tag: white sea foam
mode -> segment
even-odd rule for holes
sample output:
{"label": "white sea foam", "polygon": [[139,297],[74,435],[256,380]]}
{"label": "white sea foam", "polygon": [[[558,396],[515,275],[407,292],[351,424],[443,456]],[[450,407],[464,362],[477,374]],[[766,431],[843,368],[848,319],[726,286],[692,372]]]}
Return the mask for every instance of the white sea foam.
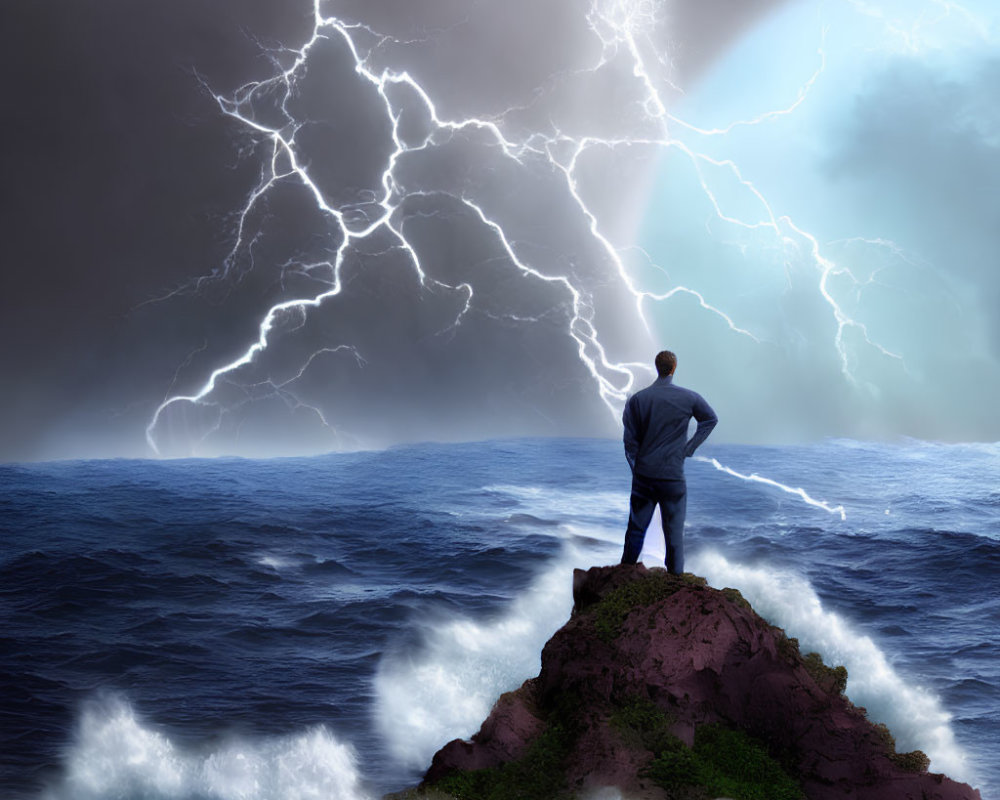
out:
{"label": "white sea foam", "polygon": [[129,704],[118,698],[105,698],[86,707],[81,717],[74,742],[68,753],[63,779],[45,793],[46,800],[102,800],[109,798],[228,800],[371,800],[360,784],[354,752],[350,746],[338,741],[325,727],[316,726],[297,735],[255,739],[233,737],[206,752],[184,749],[140,719]]}
{"label": "white sea foam", "polygon": [[595,563],[609,563],[610,550],[599,544],[600,553],[575,541],[565,543],[559,556],[547,564],[526,591],[514,600],[505,614],[492,620],[479,621],[460,616],[427,628],[424,645],[418,652],[387,657],[380,666],[375,681],[377,722],[393,756],[412,768],[425,768],[436,750],[452,738],[472,736],[486,717],[499,695],[520,685],[523,681],[539,673],[541,647],[566,620],[572,607],[570,576],[574,567],[587,568]]}
{"label": "white sea foam", "polygon": [[[417,654],[401,654],[384,660],[375,680],[377,721],[393,756],[414,768],[425,768],[435,750],[454,737],[467,738],[476,731],[499,695],[538,673],[542,645],[567,618],[572,602],[567,576],[573,568],[617,561],[622,532],[593,527],[560,526],[563,535],[571,535],[563,550],[499,619],[480,622],[461,616],[427,628],[424,647]],[[845,665],[849,674],[847,693],[856,704],[867,707],[871,720],[887,724],[897,739],[899,752],[920,748],[931,758],[932,768],[958,780],[972,781],[970,760],[956,742],[948,714],[935,693],[908,681],[894,670],[885,655],[871,639],[856,632],[846,620],[824,608],[812,587],[800,576],[738,565],[713,552],[690,557],[688,568],[707,577],[712,585],[738,587],[761,615],[799,639],[804,652],[818,651],[827,663]],[[648,536],[644,557],[649,566],[662,564],[662,537]],[[581,535],[593,542],[588,548],[579,544]]]}
{"label": "white sea foam", "polygon": [[286,556],[274,554],[261,554],[256,560],[258,564],[268,567],[276,571],[280,571],[292,567],[298,566],[299,562]]}
{"label": "white sea foam", "polygon": [[951,717],[934,693],[910,682],[894,670],[885,655],[871,639],[852,630],[851,625],[835,613],[826,610],[808,581],[794,574],[739,565],[729,561],[717,553],[704,553],[689,560],[689,569],[706,577],[714,587],[737,587],[760,615],[799,640],[803,652],[817,651],[827,664],[844,665],[848,671],[847,694],[854,703],[866,707],[870,719],[886,724],[895,736],[899,752],[921,749],[930,757],[932,770],[944,772],[954,780],[972,781],[972,770],[968,758],[956,742],[950,723]]}
{"label": "white sea foam", "polygon": [[587,491],[542,487],[499,484],[485,487],[483,491],[504,494],[518,501],[519,505],[518,511],[535,515],[542,518],[555,518],[560,520],[585,518],[594,519],[607,519],[611,517],[628,516],[629,492]]}
{"label": "white sea foam", "polygon": [[[552,527],[551,533],[566,539],[563,550],[500,618],[483,622],[460,616],[428,627],[423,648],[416,654],[398,654],[382,662],[375,681],[377,721],[392,754],[411,767],[424,769],[435,751],[449,739],[473,735],[499,695],[538,673],[541,647],[568,616],[572,602],[568,576],[573,568],[618,562],[627,510],[627,495],[612,493],[551,492],[531,487],[497,486],[491,488],[517,498],[521,511],[582,521]],[[949,715],[934,692],[908,681],[894,670],[886,656],[870,638],[857,633],[845,619],[825,609],[810,584],[800,576],[738,565],[713,552],[689,555],[687,569],[707,577],[713,585],[738,587],[758,612],[799,639],[804,652],[818,651],[827,663],[846,665],[849,673],[848,694],[855,703],[867,707],[871,720],[886,723],[896,737],[899,750],[922,749],[931,758],[932,768],[960,780],[972,781],[972,765],[956,742]],[[648,566],[663,566],[664,546],[655,517],[641,557]],[[622,526],[611,528],[602,522],[620,513]]]}

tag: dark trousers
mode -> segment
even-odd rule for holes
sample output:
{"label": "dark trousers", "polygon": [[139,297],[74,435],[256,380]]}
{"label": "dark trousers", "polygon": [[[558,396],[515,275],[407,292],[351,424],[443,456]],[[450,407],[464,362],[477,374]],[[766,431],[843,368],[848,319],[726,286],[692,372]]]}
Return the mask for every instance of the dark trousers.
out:
{"label": "dark trousers", "polygon": [[670,573],[679,574],[683,571],[683,530],[686,513],[686,481],[655,479],[634,474],[630,500],[630,510],[621,564],[635,564],[641,552],[646,531],[651,521],[655,507],[659,504],[666,549],[665,565]]}

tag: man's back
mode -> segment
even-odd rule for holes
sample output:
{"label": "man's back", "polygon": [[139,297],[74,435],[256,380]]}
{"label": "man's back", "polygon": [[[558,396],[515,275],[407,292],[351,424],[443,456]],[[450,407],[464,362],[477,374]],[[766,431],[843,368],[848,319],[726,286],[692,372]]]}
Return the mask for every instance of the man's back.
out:
{"label": "man's back", "polygon": [[[628,399],[623,413],[625,453],[633,474],[629,516],[621,564],[636,564],[642,551],[645,534],[656,507],[659,506],[665,542],[665,565],[670,573],[683,573],[683,534],[686,512],[686,482],[684,476],[684,459],[692,455],[717,424],[718,419],[708,403],[696,392],[672,384],[672,378],[677,365],[676,355],[669,351],[662,351],[655,356],[654,364],[659,378],[651,385]],[[698,421],[697,431],[691,439],[686,438],[691,417]]]}
{"label": "man's back", "polygon": [[[635,474],[657,479],[684,480],[684,459],[693,454],[715,426],[718,420],[713,410],[698,393],[673,384],[671,374],[658,379],[651,385],[629,398],[623,414],[624,438],[626,457]],[[698,421],[697,431],[691,439],[687,438],[688,425],[692,417]]]}

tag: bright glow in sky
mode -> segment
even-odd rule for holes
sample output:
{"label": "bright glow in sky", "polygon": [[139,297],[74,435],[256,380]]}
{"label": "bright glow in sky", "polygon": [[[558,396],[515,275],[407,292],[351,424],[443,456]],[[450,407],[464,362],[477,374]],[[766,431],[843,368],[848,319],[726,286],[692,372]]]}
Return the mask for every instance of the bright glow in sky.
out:
{"label": "bright glow in sky", "polygon": [[664,346],[680,355],[678,381],[703,393],[723,419],[713,440],[773,443],[828,437],[1000,440],[1000,269],[1000,5],[986,0],[558,0],[467,3],[461,0],[218,1],[212,4],[95,4],[82,16],[72,0],[5,6],[22,38],[4,52],[12,75],[5,187],[13,200],[5,256],[10,264],[0,314],[0,368],[12,387],[0,396],[0,459],[109,455],[277,455],[413,441],[544,435],[618,436],[621,403],[652,376],[651,356]]}
{"label": "bright glow in sky", "polygon": [[1000,391],[1000,329],[998,325],[1000,228],[1000,8],[988,2],[846,2],[788,3],[748,32],[673,109],[671,135],[701,159],[674,147],[664,156],[646,220],[630,267],[650,288],[662,291],[674,284],[692,285],[763,345],[697,313],[695,300],[679,295],[646,309],[661,339],[682,357],[677,377],[710,397],[739,439],[776,441],[811,435],[993,439],[1000,437],[994,402]]}

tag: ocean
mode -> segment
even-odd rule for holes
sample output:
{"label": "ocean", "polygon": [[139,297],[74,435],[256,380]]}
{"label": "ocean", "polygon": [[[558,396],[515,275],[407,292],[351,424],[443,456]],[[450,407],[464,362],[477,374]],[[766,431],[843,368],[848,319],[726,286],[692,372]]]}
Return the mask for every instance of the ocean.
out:
{"label": "ocean", "polygon": [[[628,495],[628,472],[619,442],[592,439],[521,439],[462,444],[423,444],[380,451],[278,459],[102,460],[0,465],[0,799],[366,800],[416,783],[435,751],[448,740],[473,734],[498,696],[538,673],[542,644],[570,615],[572,568],[616,563],[620,557]],[[1000,797],[1000,444],[875,443],[834,440],[801,446],[763,447],[706,444],[700,452],[752,481],[702,461],[688,463],[687,565],[716,587],[738,587],[764,617],[850,673],[846,694],[894,732],[900,750],[923,749],[933,769],[978,786],[985,800]],[[662,563],[663,542],[655,519],[642,558],[649,565]]]}

